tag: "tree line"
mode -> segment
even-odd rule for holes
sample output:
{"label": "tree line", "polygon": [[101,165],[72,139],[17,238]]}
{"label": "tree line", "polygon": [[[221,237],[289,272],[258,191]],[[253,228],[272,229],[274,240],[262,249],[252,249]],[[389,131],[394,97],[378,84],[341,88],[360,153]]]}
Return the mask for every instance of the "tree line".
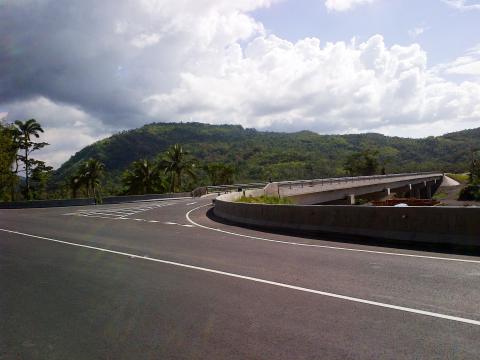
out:
{"label": "tree line", "polygon": [[[191,190],[198,185],[197,180],[197,173],[200,168],[207,173],[212,185],[225,184],[230,184],[234,182],[235,169],[231,166],[220,163],[209,163],[199,167],[200,161],[195,158],[179,144],[175,144],[154,160],[142,159],[135,161],[124,171],[121,177],[122,188],[121,195],[137,195],[172,192],[173,193]],[[83,189],[83,196],[94,197],[97,202],[101,202],[101,181],[105,173],[105,165],[97,159],[92,158],[80,164],[76,173],[71,177],[69,182],[72,194],[75,199]]]}
{"label": "tree line", "polygon": [[[90,158],[77,165],[75,170],[64,182],[68,191],[60,191],[48,187],[54,170],[43,161],[31,157],[33,153],[50,144],[38,140],[44,131],[41,125],[34,118],[24,121],[18,120],[11,124],[0,124],[0,201],[45,199],[51,197],[61,198],[92,197],[101,203],[102,193],[102,184],[107,173],[105,165],[100,159]],[[236,170],[233,166],[217,162],[202,164],[179,144],[175,144],[155,159],[140,159],[133,162],[121,175],[122,188],[116,191],[115,195],[137,195],[155,193],[190,191],[198,185],[198,171],[208,175],[210,185],[229,184],[234,182]]]}
{"label": "tree line", "polygon": [[52,174],[52,167],[46,165],[44,161],[33,158],[32,154],[50,144],[38,140],[44,131],[40,124],[34,119],[24,120],[18,120],[11,124],[0,124],[0,200],[5,201],[12,201],[20,199],[31,200],[45,197],[48,182]]}
{"label": "tree line", "polygon": [[[0,201],[80,197],[94,197],[100,199],[102,195],[121,195],[191,191],[198,186],[228,184],[238,181],[274,181],[350,175],[351,176],[382,174],[394,171],[398,172],[416,170],[399,166],[399,157],[409,151],[409,147],[396,149],[390,146],[377,146],[373,140],[380,135],[365,135],[371,140],[357,143],[362,137],[358,134],[343,138],[338,136],[323,137],[320,145],[326,142],[328,146],[324,149],[315,145],[318,136],[310,133],[287,134],[275,133],[260,134],[256,131],[228,126],[208,126],[200,124],[151,124],[140,129],[116,135],[85,148],[74,156],[55,172],[42,161],[35,158],[37,151],[49,145],[40,139],[44,131],[41,125],[34,119],[18,120],[11,124],[0,124]],[[159,155],[155,157],[135,159],[131,154],[144,153],[146,148]],[[473,179],[477,179],[478,160],[471,160],[471,172]],[[460,136],[465,137],[469,132],[445,136],[444,142]],[[338,150],[351,137],[352,142],[348,151]],[[442,169],[433,162],[427,168],[418,170]],[[119,167],[118,161],[124,161],[125,166]],[[410,144],[413,140],[403,139]],[[89,155],[82,157],[82,151]],[[139,151],[137,144],[141,144]],[[296,145],[291,143],[292,138]]]}

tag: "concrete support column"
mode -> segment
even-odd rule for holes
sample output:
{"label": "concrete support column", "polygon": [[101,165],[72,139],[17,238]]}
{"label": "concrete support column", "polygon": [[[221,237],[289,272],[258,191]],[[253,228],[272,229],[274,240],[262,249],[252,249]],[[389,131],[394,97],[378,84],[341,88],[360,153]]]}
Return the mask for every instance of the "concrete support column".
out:
{"label": "concrete support column", "polygon": [[431,199],[432,198],[432,194],[431,187],[429,184],[427,184],[426,189],[426,194],[428,199]]}
{"label": "concrete support column", "polygon": [[355,196],[354,194],[350,194],[348,197],[348,198],[350,205],[355,205]]}
{"label": "concrete support column", "polygon": [[387,195],[391,195],[391,189],[390,188],[386,188]]}

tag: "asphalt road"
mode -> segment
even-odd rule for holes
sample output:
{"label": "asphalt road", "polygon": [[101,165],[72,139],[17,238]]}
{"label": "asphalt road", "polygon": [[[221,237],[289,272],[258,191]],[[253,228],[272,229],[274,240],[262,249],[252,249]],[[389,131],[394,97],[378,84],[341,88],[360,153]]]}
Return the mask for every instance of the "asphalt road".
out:
{"label": "asphalt road", "polygon": [[0,210],[0,359],[425,359],[479,359],[480,353],[480,257],[455,255],[302,238],[261,232],[218,223],[206,216],[211,198],[160,201],[103,206],[40,209]]}

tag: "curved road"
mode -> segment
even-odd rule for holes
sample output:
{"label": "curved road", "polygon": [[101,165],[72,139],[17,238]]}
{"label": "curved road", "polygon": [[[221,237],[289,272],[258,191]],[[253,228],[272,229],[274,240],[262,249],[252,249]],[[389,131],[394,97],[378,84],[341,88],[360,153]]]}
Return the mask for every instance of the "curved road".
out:
{"label": "curved road", "polygon": [[0,210],[0,359],[336,359],[411,359],[427,358],[450,359],[479,359],[480,345],[480,257],[474,257],[314,240],[262,232],[218,223],[205,216],[212,199],[207,197],[200,199],[179,199],[101,206],[38,209]]}

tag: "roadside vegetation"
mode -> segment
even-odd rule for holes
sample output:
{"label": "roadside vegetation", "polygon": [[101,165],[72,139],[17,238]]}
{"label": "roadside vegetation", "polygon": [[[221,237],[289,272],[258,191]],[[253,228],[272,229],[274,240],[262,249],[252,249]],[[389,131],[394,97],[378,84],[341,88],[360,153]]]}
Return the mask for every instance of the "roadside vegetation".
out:
{"label": "roadside vegetation", "polygon": [[471,151],[471,155],[470,172],[468,176],[468,184],[460,192],[459,196],[459,200],[464,201],[480,201],[480,149],[476,150],[472,149]]}
{"label": "roadside vegetation", "polygon": [[35,152],[49,145],[48,143],[39,141],[38,140],[44,131],[40,124],[34,119],[30,119],[25,121],[18,120],[11,124],[0,124],[0,191],[0,199],[4,201],[13,201],[19,199],[23,199],[27,200],[38,199],[47,196],[47,184],[52,174],[52,167],[48,166],[44,162],[34,158],[33,156]]}
{"label": "roadside vegetation", "polygon": [[268,204],[286,204],[284,205],[294,204],[292,200],[288,198],[284,197],[279,197],[262,195],[262,196],[257,197],[247,196],[243,196],[235,202],[251,203]]}
{"label": "roadside vegetation", "polygon": [[442,200],[448,198],[449,194],[445,192],[441,191],[436,193],[435,193],[432,198],[435,200]]}
{"label": "roadside vegetation", "polygon": [[41,141],[44,131],[40,123],[33,119],[16,121],[10,124],[0,123],[0,201],[94,197],[101,201],[102,196],[117,195],[139,195],[151,193],[182,192],[209,185],[290,180],[436,170],[454,173],[451,177],[463,183],[471,183],[474,195],[477,183],[467,176],[472,155],[467,149],[479,144],[480,129],[467,130],[442,136],[423,139],[406,139],[375,134],[335,135],[320,135],[307,131],[292,133],[263,132],[230,125],[211,125],[195,123],[157,123],[146,125],[138,129],[119,133],[88,146],[78,152],[55,171],[37,158],[38,151],[50,144]]}
{"label": "roadside vegetation", "polygon": [[462,184],[466,184],[469,182],[470,178],[470,174],[468,173],[457,173],[459,174],[453,173],[446,173],[445,175],[453,179]]}

